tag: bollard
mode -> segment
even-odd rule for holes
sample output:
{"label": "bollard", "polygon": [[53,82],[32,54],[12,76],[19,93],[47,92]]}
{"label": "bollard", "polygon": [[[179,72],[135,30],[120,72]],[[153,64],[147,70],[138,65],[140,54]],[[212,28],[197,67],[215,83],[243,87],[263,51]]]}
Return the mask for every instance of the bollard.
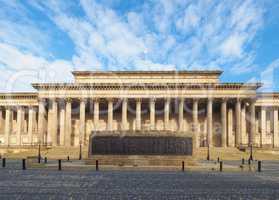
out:
{"label": "bollard", "polygon": [[61,161],[59,158],[58,163],[58,170],[61,171],[62,170]]}
{"label": "bollard", "polygon": [[6,166],[6,158],[3,158],[2,161],[2,167],[5,168]]}
{"label": "bollard", "polygon": [[97,159],[96,161],[96,171],[100,170],[99,169],[99,164]]}
{"label": "bollard", "polygon": [[258,161],[258,172],[261,172],[261,169],[262,165],[261,167],[262,163],[261,161]]}
{"label": "bollard", "polygon": [[243,157],[242,159],[242,165],[246,164],[245,163],[245,161]]}
{"label": "bollard", "polygon": [[45,157],[44,162],[46,165],[47,161],[47,157]]}
{"label": "bollard", "polygon": [[70,157],[68,155],[67,160],[70,161]]}
{"label": "bollard", "polygon": [[224,171],[223,170],[223,162],[221,160],[220,165],[220,172]]}
{"label": "bollard", "polygon": [[26,170],[26,159],[22,159],[22,170]]}
{"label": "bollard", "polygon": [[182,171],[186,170],[185,169],[185,164],[183,160],[182,162]]}

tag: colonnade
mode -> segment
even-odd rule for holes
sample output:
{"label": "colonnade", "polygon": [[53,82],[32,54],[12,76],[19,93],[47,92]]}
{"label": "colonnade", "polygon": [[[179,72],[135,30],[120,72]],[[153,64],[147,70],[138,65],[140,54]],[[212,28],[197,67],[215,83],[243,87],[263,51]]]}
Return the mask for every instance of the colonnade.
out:
{"label": "colonnade", "polygon": [[[231,98],[209,98],[205,99],[194,98],[190,99],[180,98],[178,101],[178,111],[177,115],[178,121],[178,129],[176,132],[184,132],[185,105],[185,101],[191,102],[191,114],[192,122],[191,131],[196,139],[196,145],[200,146],[200,132],[198,128],[199,120],[200,101],[206,104],[206,123],[207,145],[213,147],[213,132],[214,134],[213,119],[214,106],[217,101],[220,106],[221,140],[221,146],[226,147],[231,145],[231,141],[233,136],[235,146],[241,146],[243,143],[243,129],[249,133],[248,144],[255,144],[255,138],[258,131],[255,126],[256,120],[256,112],[255,101],[245,99]],[[32,106],[28,107],[28,126],[27,134],[28,140],[32,143],[32,139],[34,134],[38,133],[38,143],[46,143],[55,146],[59,145],[66,146],[73,146],[72,138],[72,98],[60,99],[52,98],[54,99],[39,99],[38,107]],[[156,130],[156,103],[158,99],[154,98],[135,98],[135,129],[139,131],[142,130],[142,101],[149,101],[149,113],[150,125],[149,130]],[[86,144],[86,102],[90,99],[83,98],[79,98],[79,144]],[[5,110],[1,110],[0,126],[4,125],[5,144],[9,143],[9,138],[12,132],[11,128],[12,118],[12,108],[6,105]],[[21,136],[23,132],[23,119],[25,115],[25,110],[22,106],[18,106],[16,110],[17,114],[16,144],[21,146]],[[125,131],[129,131],[128,118],[128,113],[129,101],[132,99],[125,98],[121,99],[121,130]],[[279,146],[278,119],[278,107],[272,107],[272,122],[273,135],[272,144],[275,148]],[[117,99],[110,98],[106,99],[107,105],[107,131],[114,131],[113,125],[114,115],[114,104]],[[260,140],[260,144],[264,146],[266,139],[266,117],[267,113],[265,107],[260,107]],[[164,128],[166,131],[170,130],[169,126],[170,120],[170,113],[171,103],[173,99],[169,98],[162,99],[164,104],[163,114]],[[93,102],[93,122],[94,128],[98,127],[100,116],[100,99],[94,97]],[[37,132],[34,127],[39,127]],[[231,102],[233,102],[234,107],[231,106]],[[230,101],[230,106],[227,105]]]}

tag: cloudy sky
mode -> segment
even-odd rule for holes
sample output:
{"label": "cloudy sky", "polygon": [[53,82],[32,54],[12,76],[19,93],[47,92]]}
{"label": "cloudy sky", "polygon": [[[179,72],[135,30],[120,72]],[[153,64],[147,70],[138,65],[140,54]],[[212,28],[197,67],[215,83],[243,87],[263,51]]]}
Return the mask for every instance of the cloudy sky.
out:
{"label": "cloudy sky", "polygon": [[0,0],[0,91],[32,91],[31,82],[65,82],[72,81],[71,71],[76,70],[169,70],[218,69],[223,70],[222,81],[231,82],[254,82],[259,81],[265,83],[264,91],[279,91],[279,0],[238,0],[228,1],[206,0],[106,0],[43,0]]}

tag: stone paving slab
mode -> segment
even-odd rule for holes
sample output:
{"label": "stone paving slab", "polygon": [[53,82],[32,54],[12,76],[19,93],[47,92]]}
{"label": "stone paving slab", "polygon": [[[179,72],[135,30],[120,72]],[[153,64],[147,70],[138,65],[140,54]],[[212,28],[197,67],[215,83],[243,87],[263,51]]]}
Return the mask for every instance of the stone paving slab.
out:
{"label": "stone paving slab", "polygon": [[75,199],[279,199],[279,175],[278,170],[270,170],[261,173],[231,172],[226,172],[222,173],[218,172],[161,172],[143,171],[139,172],[119,171],[105,171],[77,170],[63,170],[63,171],[39,169],[22,171],[17,169],[4,169],[0,168],[0,199]]}

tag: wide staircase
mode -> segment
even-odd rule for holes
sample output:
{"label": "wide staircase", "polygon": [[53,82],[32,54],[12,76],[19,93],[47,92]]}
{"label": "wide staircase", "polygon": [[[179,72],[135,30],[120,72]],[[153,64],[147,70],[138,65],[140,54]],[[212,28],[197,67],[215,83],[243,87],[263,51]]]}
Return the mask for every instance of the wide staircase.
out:
{"label": "wide staircase", "polygon": [[[71,159],[79,159],[80,149],[79,147],[42,147],[40,153],[41,151],[41,157],[46,157],[49,159],[67,159],[68,155]],[[21,149],[13,150],[15,149],[4,151],[6,152],[2,154],[2,157],[14,159],[20,159],[24,158],[37,157],[39,152],[38,148],[30,148],[28,149]],[[88,158],[88,147],[84,147],[83,149],[82,147],[82,157],[84,158]]]}
{"label": "wide staircase", "polygon": [[[250,157],[250,148],[248,148],[240,150],[238,148],[232,147],[223,148],[219,147],[211,147],[209,150],[210,159],[212,160],[216,160],[219,158],[218,157],[223,160],[241,160],[242,158],[247,159]],[[279,149],[274,149],[266,148],[268,149],[258,148],[253,148],[252,154],[255,159],[264,160],[279,160]],[[202,160],[207,159],[208,152],[208,148],[206,147],[202,147],[197,149],[194,151],[194,157],[197,159]]]}
{"label": "wide staircase", "polygon": [[104,165],[125,166],[180,166],[182,165],[182,161],[184,161],[185,165],[195,165],[195,160],[190,156],[167,156],[147,155],[95,155],[86,160],[86,164],[95,165],[97,159],[100,165]]}

